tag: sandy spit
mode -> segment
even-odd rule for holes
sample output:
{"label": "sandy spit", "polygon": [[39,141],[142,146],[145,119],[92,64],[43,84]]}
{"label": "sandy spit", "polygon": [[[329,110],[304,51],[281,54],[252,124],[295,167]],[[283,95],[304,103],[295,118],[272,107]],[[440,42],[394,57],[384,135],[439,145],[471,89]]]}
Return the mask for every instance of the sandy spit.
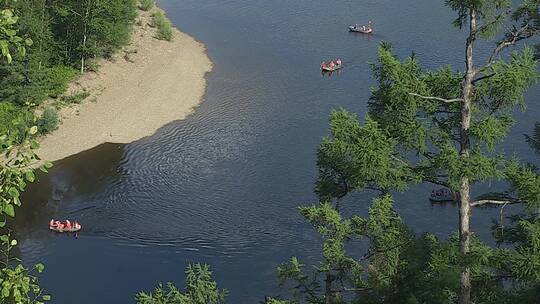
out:
{"label": "sandy spit", "polygon": [[99,61],[99,71],[86,73],[80,77],[71,85],[69,91],[72,95],[85,89],[91,94],[82,103],[62,108],[60,112],[62,122],[58,129],[42,139],[38,155],[43,159],[53,161],[67,157],[92,148],[105,142],[128,143],[153,134],[158,129],[171,121],[183,119],[190,114],[201,101],[206,87],[205,75],[212,70],[212,64],[206,53],[205,46],[186,34],[174,28],[174,37],[171,42],[154,39],[155,29],[150,26],[150,12],[140,12],[133,34],[131,43],[111,59]]}

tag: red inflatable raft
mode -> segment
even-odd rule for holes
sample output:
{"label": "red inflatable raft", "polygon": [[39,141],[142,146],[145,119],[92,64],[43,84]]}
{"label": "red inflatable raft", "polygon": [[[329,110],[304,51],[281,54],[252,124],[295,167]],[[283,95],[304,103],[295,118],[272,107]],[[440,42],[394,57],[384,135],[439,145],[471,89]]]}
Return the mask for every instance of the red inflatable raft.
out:
{"label": "red inflatable raft", "polygon": [[76,221],[72,222],[68,220],[62,221],[51,219],[50,223],[49,224],[49,229],[58,232],[62,233],[63,232],[77,232],[81,230],[82,226]]}

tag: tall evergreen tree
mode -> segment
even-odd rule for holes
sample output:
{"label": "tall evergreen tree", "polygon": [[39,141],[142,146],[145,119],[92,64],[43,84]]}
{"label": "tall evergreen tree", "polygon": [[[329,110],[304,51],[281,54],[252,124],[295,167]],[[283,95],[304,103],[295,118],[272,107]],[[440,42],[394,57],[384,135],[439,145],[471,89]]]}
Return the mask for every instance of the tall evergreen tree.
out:
{"label": "tall evergreen tree", "polygon": [[[317,188],[322,197],[340,198],[353,191],[373,189],[383,192],[406,189],[410,183],[426,182],[447,187],[455,191],[459,206],[459,258],[455,260],[460,268],[458,303],[471,304],[471,279],[472,259],[470,222],[473,208],[489,205],[525,204],[530,207],[540,204],[539,180],[531,170],[514,159],[508,159],[495,150],[495,145],[504,139],[513,123],[512,114],[516,107],[524,106],[523,92],[537,80],[537,69],[534,53],[528,48],[505,57],[505,50],[519,42],[537,34],[538,1],[523,1],[513,11],[509,0],[485,1],[481,0],[463,1],[447,0],[447,5],[459,14],[454,25],[467,29],[468,34],[465,43],[465,70],[461,72],[446,67],[436,71],[423,71],[414,56],[400,62],[387,44],[379,49],[379,62],[372,67],[379,84],[371,97],[364,127],[354,117],[342,109],[331,116],[331,137],[324,140],[319,151],[320,177]],[[471,189],[475,184],[493,179],[507,181],[513,186],[508,192],[487,194],[475,200],[471,196]],[[502,28],[508,29],[501,40],[496,42],[489,58],[480,65],[474,56],[477,39],[493,40]],[[539,269],[532,268],[526,271],[536,274]],[[501,280],[492,272],[492,280]]]}

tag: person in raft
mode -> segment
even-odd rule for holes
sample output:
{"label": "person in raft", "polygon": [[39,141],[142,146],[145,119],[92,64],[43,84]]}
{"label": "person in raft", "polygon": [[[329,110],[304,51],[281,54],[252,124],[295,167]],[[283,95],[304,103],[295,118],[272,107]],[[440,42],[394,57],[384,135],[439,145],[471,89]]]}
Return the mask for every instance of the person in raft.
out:
{"label": "person in raft", "polygon": [[339,57],[336,61],[336,63],[339,67],[342,63],[341,58],[340,60]]}
{"label": "person in raft", "polygon": [[326,67],[326,63],[323,61],[321,64],[321,69],[324,69]]}
{"label": "person in raft", "polygon": [[335,66],[334,60],[333,62],[332,60],[329,64],[330,69],[333,69]]}
{"label": "person in raft", "polygon": [[49,224],[51,228],[52,227],[60,227],[61,224],[63,227],[63,225],[60,221],[56,220],[56,221],[53,219],[51,219]]}
{"label": "person in raft", "polygon": [[81,227],[79,223],[76,221],[72,223],[68,220],[65,221],[65,223],[63,223],[57,220],[51,219],[50,224],[49,222],[50,227],[60,229],[60,230],[67,229],[67,230],[78,229]]}

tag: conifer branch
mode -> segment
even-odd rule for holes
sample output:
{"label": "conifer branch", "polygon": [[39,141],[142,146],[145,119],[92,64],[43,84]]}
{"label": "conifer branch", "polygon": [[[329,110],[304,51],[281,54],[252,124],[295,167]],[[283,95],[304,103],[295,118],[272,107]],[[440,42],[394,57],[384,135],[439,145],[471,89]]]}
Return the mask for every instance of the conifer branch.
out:
{"label": "conifer branch", "polygon": [[432,96],[424,96],[419,94],[413,93],[409,93],[409,95],[410,95],[421,98],[431,100],[435,100],[440,101],[446,103],[451,103],[460,101],[464,101],[463,100],[462,98],[446,99],[438,97]]}

